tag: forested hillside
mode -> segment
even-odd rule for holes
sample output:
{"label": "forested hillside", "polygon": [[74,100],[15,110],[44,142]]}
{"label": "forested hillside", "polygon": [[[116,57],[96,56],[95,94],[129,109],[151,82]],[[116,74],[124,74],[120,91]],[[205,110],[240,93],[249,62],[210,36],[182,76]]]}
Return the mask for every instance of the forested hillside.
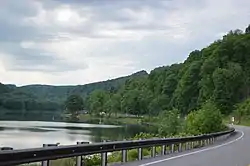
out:
{"label": "forested hillside", "polygon": [[4,114],[10,110],[15,113],[22,113],[22,114],[34,112],[39,113],[45,111],[55,111],[57,110],[62,112],[64,109],[64,103],[67,97],[72,94],[77,94],[84,98],[85,98],[93,91],[98,89],[101,90],[111,90],[115,91],[119,89],[125,82],[127,80],[131,78],[138,77],[145,77],[148,75],[146,71],[141,71],[128,76],[119,78],[106,81],[98,82],[84,85],[72,86],[61,86],[39,85],[30,85],[19,87],[14,86],[16,85],[5,85],[0,83],[0,114]]}
{"label": "forested hillside", "polygon": [[117,92],[107,91],[102,91],[98,90],[93,92],[88,98],[87,106],[92,113],[97,114],[103,111],[109,113],[127,113],[141,115],[145,114],[158,115],[160,111],[175,109],[179,110],[182,115],[185,115],[191,111],[199,108],[204,102],[209,101],[215,104],[215,105],[223,114],[228,115],[234,110],[236,104],[241,102],[248,98],[250,94],[250,25],[245,31],[237,30],[231,31],[221,39],[216,41],[205,48],[201,50],[196,50],[190,53],[188,57],[183,63],[157,68],[150,72],[149,77],[131,79],[126,81],[124,85]]}

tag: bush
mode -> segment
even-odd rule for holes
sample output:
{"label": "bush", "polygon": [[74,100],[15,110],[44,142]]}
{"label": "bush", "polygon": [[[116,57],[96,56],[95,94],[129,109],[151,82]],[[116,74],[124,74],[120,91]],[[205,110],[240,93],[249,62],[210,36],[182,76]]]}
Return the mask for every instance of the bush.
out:
{"label": "bush", "polygon": [[234,110],[233,115],[236,116],[238,123],[241,123],[242,118],[248,118],[250,115],[250,98],[248,99],[247,99],[241,103],[240,102],[237,106],[236,104],[236,109]]}
{"label": "bush", "polygon": [[203,134],[207,133],[218,132],[226,128],[225,127],[224,125],[223,125],[221,112],[220,111],[213,103],[208,102],[204,104],[200,110],[193,112],[192,112],[187,116],[186,125],[186,132],[193,135]]}
{"label": "bush", "polygon": [[180,117],[179,112],[177,109],[172,109],[174,110],[166,111],[165,111],[160,115],[161,117],[159,124],[159,127],[158,132],[160,136],[165,136],[167,137],[172,136],[178,134],[181,130],[182,126],[182,122]]}

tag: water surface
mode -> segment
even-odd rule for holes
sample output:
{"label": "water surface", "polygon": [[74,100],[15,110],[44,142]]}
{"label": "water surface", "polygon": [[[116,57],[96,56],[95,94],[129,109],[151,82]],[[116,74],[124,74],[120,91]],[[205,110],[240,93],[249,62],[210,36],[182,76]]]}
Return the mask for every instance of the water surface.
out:
{"label": "water surface", "polygon": [[7,146],[16,149],[39,147],[43,144],[60,143],[60,145],[69,145],[76,144],[77,141],[84,141],[92,143],[95,142],[99,142],[103,140],[120,140],[131,137],[138,133],[142,131],[146,131],[148,128],[140,126],[124,125],[108,125],[100,124],[78,123],[55,122],[37,121],[0,121],[0,147]]}

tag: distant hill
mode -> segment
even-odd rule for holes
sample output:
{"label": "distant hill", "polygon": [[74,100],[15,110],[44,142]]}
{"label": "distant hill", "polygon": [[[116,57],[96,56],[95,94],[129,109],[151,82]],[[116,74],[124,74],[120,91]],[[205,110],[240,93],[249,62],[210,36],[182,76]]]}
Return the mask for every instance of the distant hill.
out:
{"label": "distant hill", "polygon": [[147,77],[148,73],[145,71],[139,71],[139,72],[132,74],[128,76],[118,78],[105,81],[97,82],[84,85],[70,86],[37,85],[29,85],[18,87],[15,85],[9,84],[3,85],[5,84],[0,83],[0,119],[26,119],[29,117],[41,117],[38,119],[47,119],[53,117],[60,117],[61,112],[64,110],[64,103],[67,97],[72,94],[76,94],[80,95],[85,99],[89,94],[95,90],[112,90],[116,91],[123,85],[124,85],[126,81],[131,79],[143,77]]}
{"label": "distant hill", "polygon": [[45,100],[57,102],[61,102],[65,100],[66,100],[67,96],[71,94],[78,94],[82,96],[84,98],[88,96],[92,91],[97,90],[110,90],[111,88],[115,89],[119,89],[120,86],[124,84],[126,80],[136,77],[148,76],[147,75],[149,74],[145,71],[140,71],[138,72],[128,76],[118,78],[105,81],[97,82],[83,85],[71,86],[62,86],[42,85],[29,85],[15,88],[15,92],[22,92],[31,94],[35,96],[39,100]]}
{"label": "distant hill", "polygon": [[[50,111],[57,110],[62,111],[63,109],[64,102],[68,96],[72,94],[76,94],[80,95],[85,99],[92,91],[97,90],[111,90],[111,89],[115,91],[121,87],[127,80],[135,78],[143,77],[147,77],[148,73],[145,71],[141,71],[131,75],[110,80],[92,83],[84,85],[70,86],[63,86],[41,85],[29,85],[18,87],[16,85],[8,84],[5,85],[0,82],[0,115],[5,113],[1,110],[11,110],[15,113],[19,113],[22,109],[25,114],[28,110],[29,113],[34,112],[39,112],[42,110]],[[14,111],[18,109],[19,111]]]}

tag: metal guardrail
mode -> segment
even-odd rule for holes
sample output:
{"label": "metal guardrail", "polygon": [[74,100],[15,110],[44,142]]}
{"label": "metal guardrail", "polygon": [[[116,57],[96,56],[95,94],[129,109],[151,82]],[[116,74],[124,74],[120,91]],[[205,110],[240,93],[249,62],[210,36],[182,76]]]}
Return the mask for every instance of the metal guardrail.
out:
{"label": "metal guardrail", "polygon": [[180,138],[162,138],[142,140],[124,141],[106,142],[90,144],[86,144],[86,142],[78,142],[77,145],[63,146],[56,146],[59,144],[53,144],[45,145],[41,148],[35,148],[19,150],[14,150],[11,148],[7,148],[0,150],[0,166],[9,166],[22,164],[36,162],[42,162],[42,166],[49,166],[50,160],[72,157],[76,157],[76,166],[83,166],[84,164],[82,158],[85,156],[95,154],[101,154],[101,166],[107,166],[107,152],[122,151],[122,163],[127,162],[127,150],[134,149],[138,149],[138,160],[143,160],[143,148],[152,147],[151,157],[156,157],[156,146],[161,146],[161,155],[166,155],[166,147],[169,147],[169,153],[174,153],[176,148],[178,152],[182,151],[183,149],[187,150],[195,148],[194,145],[198,145],[198,147],[207,145],[212,144],[217,140],[225,137],[235,132],[235,129],[231,129],[227,131],[209,134]]}

